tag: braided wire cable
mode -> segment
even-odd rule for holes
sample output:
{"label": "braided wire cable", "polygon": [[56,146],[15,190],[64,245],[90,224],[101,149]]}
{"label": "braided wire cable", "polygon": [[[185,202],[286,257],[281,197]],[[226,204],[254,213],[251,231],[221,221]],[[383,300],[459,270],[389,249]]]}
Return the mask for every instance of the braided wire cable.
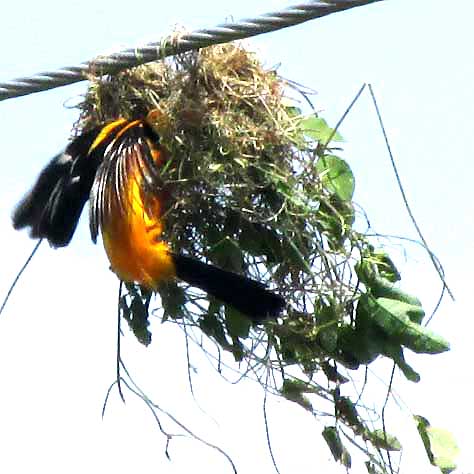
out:
{"label": "braided wire cable", "polygon": [[317,18],[356,7],[378,2],[384,0],[334,0],[318,1],[314,0],[292,6],[280,11],[267,13],[251,19],[244,19],[238,22],[221,24],[213,28],[200,29],[190,33],[177,36],[169,36],[158,42],[153,42],[139,48],[131,48],[106,56],[101,56],[75,66],[67,67],[54,71],[39,73],[33,76],[14,79],[0,84],[0,101],[50,89],[86,80],[89,74],[99,75],[112,74],[122,70],[169,56],[212,45],[250,37],[295,25]]}

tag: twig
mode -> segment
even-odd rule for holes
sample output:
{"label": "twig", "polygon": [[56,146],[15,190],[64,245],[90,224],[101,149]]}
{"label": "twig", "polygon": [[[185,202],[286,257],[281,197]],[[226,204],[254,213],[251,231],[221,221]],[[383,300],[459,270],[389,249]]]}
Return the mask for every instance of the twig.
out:
{"label": "twig", "polygon": [[[389,385],[387,389],[386,397],[383,405],[381,417],[384,437],[384,441],[388,446],[385,418],[385,412],[391,392],[391,389],[394,377],[396,365],[397,364],[393,363],[390,379]],[[394,474],[393,468],[391,460],[391,455],[389,450],[387,450],[387,454],[388,462],[391,474]]]}
{"label": "twig", "polygon": [[168,449],[169,440],[177,435],[170,434],[164,431],[160,422],[156,414],[155,409],[161,412],[169,418],[192,438],[217,451],[225,457],[231,465],[234,473],[237,474],[236,466],[230,456],[223,450],[219,447],[205,440],[194,433],[177,419],[170,413],[149,399],[134,381],[122,362],[122,367],[131,383],[133,387],[124,379],[122,379],[124,385],[133,393],[143,400],[152,412],[163,434],[167,436],[168,440],[166,450]]}
{"label": "twig", "polygon": [[120,367],[122,362],[121,359],[121,312],[120,310],[121,306],[120,302],[121,302],[122,291],[123,287],[123,281],[120,281],[119,288],[117,310],[117,340],[116,363],[116,379],[118,392],[124,404],[125,403],[125,399],[122,391],[121,382]]}
{"label": "twig", "polygon": [[[265,388],[264,391],[263,410],[265,429],[267,441],[267,444],[269,451],[270,456],[275,470],[277,474],[281,474],[278,468],[274,455],[271,443],[268,423],[266,407],[267,403],[267,398],[268,392]],[[269,374],[271,371],[269,368],[267,371],[267,375],[266,386],[268,383],[268,378]]]}
{"label": "twig", "polygon": [[42,242],[41,238],[36,244],[33,250],[17,274],[6,295],[0,308],[0,315],[2,314],[5,307],[14,289],[25,269],[26,269],[33,257],[36,253],[39,247]]}
{"label": "twig", "polygon": [[[390,145],[375,95],[371,84],[368,84],[369,89],[375,109],[376,113],[390,159],[390,160],[403,201],[411,221],[415,228],[417,233],[424,245],[426,249],[429,249],[427,242],[414,216],[405,193]],[[437,272],[442,282],[444,287],[452,299],[454,301],[454,297],[446,282],[442,271],[439,267],[437,260],[433,256],[432,252],[428,250],[428,253],[433,265]]]}
{"label": "twig", "polygon": [[326,149],[328,145],[332,140],[339,128],[342,123],[357,101],[361,95],[365,88],[367,84],[364,83],[359,90],[347,108],[338,121],[331,134],[327,140],[322,146],[323,149]]}

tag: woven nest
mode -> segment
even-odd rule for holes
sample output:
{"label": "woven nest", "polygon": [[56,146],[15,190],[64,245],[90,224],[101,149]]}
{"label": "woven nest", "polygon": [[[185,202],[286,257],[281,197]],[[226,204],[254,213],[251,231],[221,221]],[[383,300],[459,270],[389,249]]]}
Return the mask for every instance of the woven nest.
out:
{"label": "woven nest", "polygon": [[[203,342],[203,332],[218,346],[217,365],[221,369],[220,349],[230,351],[236,360],[247,362],[239,369],[257,379],[267,391],[285,396],[313,413],[335,418],[372,445],[371,463],[380,453],[380,433],[369,429],[353,402],[339,394],[339,385],[349,380],[350,371],[339,372],[340,364],[351,370],[369,364],[379,356],[391,357],[409,380],[418,381],[420,376],[404,361],[403,347],[419,352],[436,353],[448,349],[447,343],[420,326],[424,313],[418,300],[393,286],[401,278],[387,254],[372,247],[364,235],[354,231],[353,176],[347,163],[335,155],[334,143],[342,138],[316,114],[302,115],[294,91],[306,95],[264,66],[240,44],[225,44],[187,53],[171,60],[149,64],[109,77],[92,79],[75,132],[122,117],[129,119],[153,117],[153,126],[171,157],[161,171],[161,180],[171,196],[165,219],[165,236],[172,249],[262,281],[287,299],[287,311],[281,318],[253,328],[246,318],[199,291],[174,281],[159,288],[161,303],[150,311],[163,320],[172,319],[184,329],[185,334],[210,354]],[[121,312],[141,342],[147,344],[151,341],[148,323],[151,294],[136,285],[127,285],[128,292],[120,300]],[[350,466],[350,458],[343,448],[336,426],[327,426],[322,434],[337,460]],[[325,413],[313,407],[307,393],[333,403]]]}
{"label": "woven nest", "polygon": [[[288,313],[283,324],[276,323],[275,329],[284,338],[290,324],[297,324],[297,331],[312,332],[317,321],[314,314],[324,314],[323,308],[332,308],[331,321],[342,319],[347,313],[348,302],[354,298],[354,286],[348,284],[346,264],[352,247],[345,244],[354,237],[351,227],[353,215],[351,202],[352,190],[344,200],[329,184],[319,161],[332,158],[317,133],[327,136],[327,130],[318,130],[322,122],[308,122],[287,96],[291,87],[272,70],[266,70],[254,55],[238,44],[226,44],[207,48],[176,57],[173,61],[152,63],[103,79],[93,79],[82,107],[82,114],[76,128],[80,130],[121,117],[133,119],[145,116],[155,110],[153,126],[161,137],[161,142],[169,151],[171,159],[162,172],[162,179],[172,197],[166,216],[165,237],[175,251],[182,251],[226,269],[247,275],[265,283],[288,299]],[[232,340],[248,334],[249,327],[243,328],[240,320],[237,334],[228,331],[235,319],[230,308],[225,308],[225,316],[219,303],[211,300],[209,307],[199,292],[185,291],[175,283],[160,288],[165,317],[186,318],[204,328],[224,345],[226,332]],[[136,287],[133,293],[147,299]],[[195,306],[186,305],[191,300]]]}

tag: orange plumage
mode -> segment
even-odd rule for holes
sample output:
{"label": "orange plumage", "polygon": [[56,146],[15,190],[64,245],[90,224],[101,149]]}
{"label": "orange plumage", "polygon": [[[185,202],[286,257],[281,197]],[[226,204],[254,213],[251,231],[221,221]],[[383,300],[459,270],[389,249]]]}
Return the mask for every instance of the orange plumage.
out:
{"label": "orange plumage", "polygon": [[283,298],[266,289],[264,285],[247,277],[223,270],[185,255],[173,253],[166,242],[162,240],[164,226],[163,217],[166,205],[166,199],[160,176],[161,168],[168,158],[167,152],[159,142],[159,137],[146,120],[128,120],[121,118],[103,126],[94,128],[85,132],[70,143],[64,152],[55,157],[41,172],[35,184],[18,205],[13,215],[14,228],[30,227],[32,238],[46,238],[53,247],[65,246],[70,242],[85,203],[89,199],[91,237],[95,243],[100,232],[112,269],[121,280],[140,284],[155,291],[161,282],[176,278],[180,279],[207,292],[223,302],[232,306],[256,322],[266,318],[278,316],[286,304]]}
{"label": "orange plumage", "polygon": [[[127,178],[127,188],[121,204],[116,196],[110,196],[110,216],[102,224],[102,235],[104,246],[113,270],[123,281],[135,282],[151,289],[156,289],[159,283],[164,280],[169,280],[176,276],[176,269],[167,243],[161,240],[163,229],[162,215],[163,211],[163,203],[158,189],[153,193],[146,193],[143,186],[141,170],[136,165],[129,170]],[[153,159],[158,166],[164,162],[164,151],[153,148],[152,144],[148,143],[152,151]]]}

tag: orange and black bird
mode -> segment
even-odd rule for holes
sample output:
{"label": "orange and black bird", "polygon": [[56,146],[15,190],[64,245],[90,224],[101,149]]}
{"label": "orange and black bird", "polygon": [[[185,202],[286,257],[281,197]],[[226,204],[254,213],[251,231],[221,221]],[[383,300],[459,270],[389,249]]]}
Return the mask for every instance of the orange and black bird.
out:
{"label": "orange and black bird", "polygon": [[104,125],[87,130],[71,141],[64,151],[53,158],[41,172],[32,188],[17,205],[12,217],[14,229],[29,227],[31,238],[47,239],[52,247],[66,246],[71,241],[84,206],[89,201],[91,238],[95,243],[100,232],[112,269],[122,281],[136,283],[155,291],[161,282],[176,278],[201,289],[226,304],[232,306],[255,322],[279,316],[286,303],[282,297],[270,291],[261,283],[238,274],[221,269],[186,255],[174,253],[162,238],[164,204],[160,186],[160,168],[167,160],[167,151],[160,143],[159,136],[146,119],[128,120],[122,118]]}

